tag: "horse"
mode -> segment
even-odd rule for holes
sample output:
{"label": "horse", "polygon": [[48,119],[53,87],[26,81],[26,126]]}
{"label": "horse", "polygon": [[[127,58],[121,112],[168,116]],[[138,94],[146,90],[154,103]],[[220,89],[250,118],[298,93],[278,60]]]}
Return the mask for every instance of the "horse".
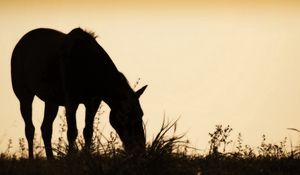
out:
{"label": "horse", "polygon": [[93,120],[102,100],[109,106],[110,110],[109,119],[110,123],[119,136],[127,153],[132,155],[143,154],[145,150],[145,137],[142,118],[143,112],[139,102],[139,98],[143,93],[147,86],[144,86],[135,92],[130,86],[126,78],[117,68],[107,53],[98,43],[93,33],[85,31],[80,28],[76,28],[66,34],[56,30],[47,28],[39,28],[31,31],[24,35],[16,45],[13,51],[11,59],[11,74],[13,90],[20,103],[20,108],[21,114],[25,123],[25,134],[28,144],[28,154],[30,159],[33,159],[33,141],[35,129],[32,120],[32,102],[35,96],[44,101],[45,105],[43,121],[41,127],[42,136],[44,143],[47,158],[54,158],[51,144],[52,132],[52,126],[58,110],[59,106],[65,106],[67,126],[68,153],[75,152],[75,141],[78,134],[76,119],[76,111],[79,104],[84,104],[86,109],[85,118],[85,126],[83,132],[85,143],[84,149],[90,150],[93,132]]}

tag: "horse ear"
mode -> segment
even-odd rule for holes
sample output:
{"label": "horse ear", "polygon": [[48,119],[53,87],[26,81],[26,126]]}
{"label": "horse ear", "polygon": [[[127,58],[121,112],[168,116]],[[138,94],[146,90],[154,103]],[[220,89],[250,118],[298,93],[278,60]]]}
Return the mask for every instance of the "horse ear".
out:
{"label": "horse ear", "polygon": [[141,95],[142,95],[147,87],[147,85],[144,86],[140,89],[135,92],[135,93],[138,99]]}

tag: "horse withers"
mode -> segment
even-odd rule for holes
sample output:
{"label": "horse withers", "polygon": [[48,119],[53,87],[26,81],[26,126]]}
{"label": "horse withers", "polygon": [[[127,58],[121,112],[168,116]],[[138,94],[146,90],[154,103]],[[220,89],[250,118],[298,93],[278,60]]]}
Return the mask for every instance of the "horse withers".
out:
{"label": "horse withers", "polygon": [[105,51],[97,42],[93,35],[79,28],[74,29],[67,34],[51,29],[40,28],[31,31],[23,36],[14,48],[11,61],[11,72],[13,89],[20,103],[20,110],[25,123],[25,134],[28,142],[29,158],[33,158],[33,140],[35,128],[32,121],[32,102],[35,95],[45,102],[44,118],[41,126],[42,136],[44,142],[47,158],[53,158],[51,142],[52,132],[52,125],[57,113],[59,106],[65,106],[67,123],[68,128],[67,133],[67,137],[69,144],[69,154],[74,150],[74,143],[78,133],[76,121],[76,111],[79,104],[84,104],[86,109],[85,126],[83,133],[85,141],[85,148],[89,149],[91,145],[91,140],[93,133],[93,123],[95,115],[102,100],[107,103],[111,110],[110,115],[110,123],[116,131],[124,145],[125,151],[129,154],[143,154],[145,150],[145,138],[142,119],[143,113],[139,102],[139,98],[143,93],[147,86],[144,86],[135,93],[128,83],[124,75],[118,70],[109,56]]}

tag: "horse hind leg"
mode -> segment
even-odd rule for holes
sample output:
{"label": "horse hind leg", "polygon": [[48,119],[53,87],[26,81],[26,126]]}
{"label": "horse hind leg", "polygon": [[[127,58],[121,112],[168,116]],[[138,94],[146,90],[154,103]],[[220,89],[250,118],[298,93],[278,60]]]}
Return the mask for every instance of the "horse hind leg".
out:
{"label": "horse hind leg", "polygon": [[20,101],[20,108],[23,119],[25,123],[25,135],[28,142],[28,146],[29,158],[32,159],[33,157],[33,140],[34,136],[35,128],[32,121],[32,103],[34,96],[35,95],[26,95],[26,97],[24,98],[19,99]]}
{"label": "horse hind leg", "polygon": [[42,137],[44,142],[46,153],[46,155],[48,159],[52,159],[53,158],[52,145],[51,146],[52,130],[53,122],[57,114],[58,109],[58,105],[53,104],[51,103],[47,103],[46,101],[45,105],[44,116],[43,122],[41,128],[42,133]]}

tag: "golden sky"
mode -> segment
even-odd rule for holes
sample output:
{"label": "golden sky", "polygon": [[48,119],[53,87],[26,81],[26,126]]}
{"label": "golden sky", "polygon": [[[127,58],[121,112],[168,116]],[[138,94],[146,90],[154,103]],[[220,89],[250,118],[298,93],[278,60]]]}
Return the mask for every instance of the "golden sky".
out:
{"label": "golden sky", "polygon": [[[300,55],[299,51],[300,43],[300,4],[295,0],[261,0],[227,1],[223,0],[209,1],[194,1],[190,0],[178,1],[162,1],[158,0],[140,1],[122,0],[118,1],[76,0],[69,1],[55,0],[40,1],[36,0],[22,1],[16,0],[0,1],[0,44],[1,48],[0,57],[0,117],[0,151],[6,148],[8,138],[15,138],[24,137],[24,125],[18,109],[18,102],[11,89],[10,76],[10,58],[12,50],[21,36],[34,28],[43,27],[53,28],[67,33],[75,27],[80,27],[93,31],[99,36],[97,40],[109,54],[117,66],[126,76],[132,84],[140,77],[140,85],[149,84],[148,88],[141,98],[142,106],[144,110],[149,138],[159,129],[164,112],[169,119],[175,119],[180,116],[179,129],[183,132],[188,131],[187,137],[200,149],[206,149],[208,138],[208,132],[211,132],[216,124],[231,125],[234,129],[236,137],[237,132],[241,132],[246,143],[255,145],[259,144],[262,134],[266,134],[274,141],[280,141],[284,136],[295,137],[286,128],[292,127],[300,129],[300,68]],[[43,109],[42,102],[36,99],[34,103],[34,118],[37,133],[42,119]],[[100,120],[107,131],[111,130],[107,116],[109,109]],[[83,110],[81,106],[78,117],[79,129],[82,129],[83,117]],[[56,126],[60,123],[57,118]]]}
{"label": "golden sky", "polygon": [[6,1],[1,1],[2,6],[27,7],[50,6],[59,8],[60,7],[76,6],[81,7],[91,6],[107,8],[115,8],[126,9],[131,7],[136,9],[152,9],[177,8],[182,9],[187,8],[191,9],[192,8],[198,9],[200,8],[231,7],[243,7],[247,8],[258,7],[266,8],[273,7],[278,7],[282,8],[287,6],[292,7],[296,5],[299,5],[299,1],[295,0],[212,0],[208,1],[204,0],[163,0],[165,1],[157,0],[142,0],[144,1],[136,0],[116,0],[112,1],[108,0],[45,0],[41,1],[37,0],[29,0],[25,1],[21,0],[8,0]]}

